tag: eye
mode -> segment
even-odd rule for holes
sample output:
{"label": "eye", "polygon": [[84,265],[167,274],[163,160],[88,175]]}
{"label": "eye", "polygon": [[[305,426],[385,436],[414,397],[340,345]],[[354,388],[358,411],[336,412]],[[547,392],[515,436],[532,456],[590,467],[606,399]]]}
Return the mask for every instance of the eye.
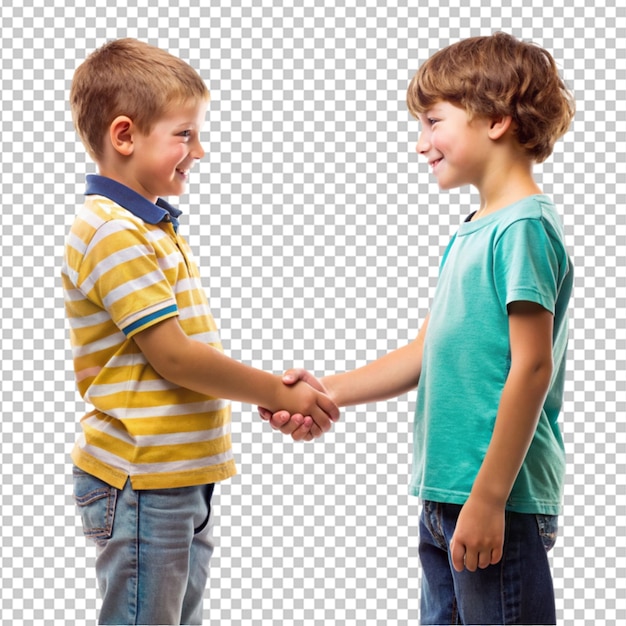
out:
{"label": "eye", "polygon": [[432,126],[436,124],[439,120],[434,118],[428,118],[427,120],[429,125]]}
{"label": "eye", "polygon": [[180,132],[179,135],[180,136],[184,138],[190,138],[191,136],[191,130],[184,130]]}

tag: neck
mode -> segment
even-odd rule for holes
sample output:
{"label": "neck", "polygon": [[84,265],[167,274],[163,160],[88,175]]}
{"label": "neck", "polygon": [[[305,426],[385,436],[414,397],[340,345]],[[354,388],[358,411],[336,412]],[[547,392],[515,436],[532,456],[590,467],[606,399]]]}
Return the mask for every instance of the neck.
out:
{"label": "neck", "polygon": [[477,187],[480,195],[480,207],[473,218],[478,219],[501,209],[528,196],[543,193],[535,182],[532,172],[532,163],[523,161],[516,161],[511,163],[503,162],[494,168],[490,169],[489,174]]}
{"label": "neck", "polygon": [[100,175],[110,178],[128,187],[141,195],[151,202],[156,204],[158,197],[148,192],[131,174],[132,170],[127,167],[127,162],[119,160],[117,162],[112,159],[105,163],[98,163],[98,171]]}

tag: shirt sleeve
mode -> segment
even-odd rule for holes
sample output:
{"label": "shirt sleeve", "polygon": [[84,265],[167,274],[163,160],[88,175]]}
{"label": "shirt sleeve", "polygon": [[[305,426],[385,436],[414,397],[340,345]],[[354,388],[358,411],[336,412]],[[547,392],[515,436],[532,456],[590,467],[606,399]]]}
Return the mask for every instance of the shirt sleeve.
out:
{"label": "shirt sleeve", "polygon": [[554,314],[559,285],[562,279],[561,259],[563,255],[559,241],[550,235],[541,219],[521,219],[508,226],[495,243],[493,272],[497,295],[504,310],[511,303],[517,301],[528,301],[536,303]]}
{"label": "shirt sleeve", "polygon": [[178,314],[175,295],[166,275],[168,269],[175,269],[176,259],[158,258],[150,238],[151,231],[143,232],[133,222],[122,220],[110,220],[100,227],[87,247],[80,267],[78,286],[88,299],[107,312],[114,323],[126,336],[130,336],[160,321]]}

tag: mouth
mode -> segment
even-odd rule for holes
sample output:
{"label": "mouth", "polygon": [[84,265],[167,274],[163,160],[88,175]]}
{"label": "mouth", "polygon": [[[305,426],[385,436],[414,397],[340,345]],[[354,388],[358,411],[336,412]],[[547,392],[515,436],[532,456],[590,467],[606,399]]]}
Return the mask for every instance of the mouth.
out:
{"label": "mouth", "polygon": [[189,175],[189,170],[187,169],[185,170],[178,168],[177,167],[176,171],[179,176],[185,180],[187,180]]}
{"label": "mouth", "polygon": [[443,159],[444,158],[439,158],[437,159],[436,159],[429,161],[429,165],[433,171],[435,170],[438,165]]}

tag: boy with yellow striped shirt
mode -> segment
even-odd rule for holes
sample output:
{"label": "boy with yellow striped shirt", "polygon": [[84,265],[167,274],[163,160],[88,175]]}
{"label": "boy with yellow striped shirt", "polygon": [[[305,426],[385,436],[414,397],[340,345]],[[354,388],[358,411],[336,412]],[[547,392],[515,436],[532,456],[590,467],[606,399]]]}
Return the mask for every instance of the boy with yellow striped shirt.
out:
{"label": "boy with yellow striped shirt", "polygon": [[205,83],[189,65],[166,52],[132,39],[113,41],[91,54],[75,72],[70,98],[75,127],[100,173],[87,178],[86,200],[68,235],[62,275],[78,390],[94,408],[81,419],[82,432],[73,450],[75,495],[86,535],[97,543],[96,571],[102,596],[101,624],[194,624],[202,622],[202,600],[212,548],[209,524],[213,484],[236,474],[230,438],[230,399],[312,416],[319,435],[338,417],[337,407],[325,396],[303,383],[289,388],[276,376],[239,363],[224,354],[192,254],[178,227],[180,211],[161,198],[184,194],[191,165],[205,154],[199,138],[209,98]]}

